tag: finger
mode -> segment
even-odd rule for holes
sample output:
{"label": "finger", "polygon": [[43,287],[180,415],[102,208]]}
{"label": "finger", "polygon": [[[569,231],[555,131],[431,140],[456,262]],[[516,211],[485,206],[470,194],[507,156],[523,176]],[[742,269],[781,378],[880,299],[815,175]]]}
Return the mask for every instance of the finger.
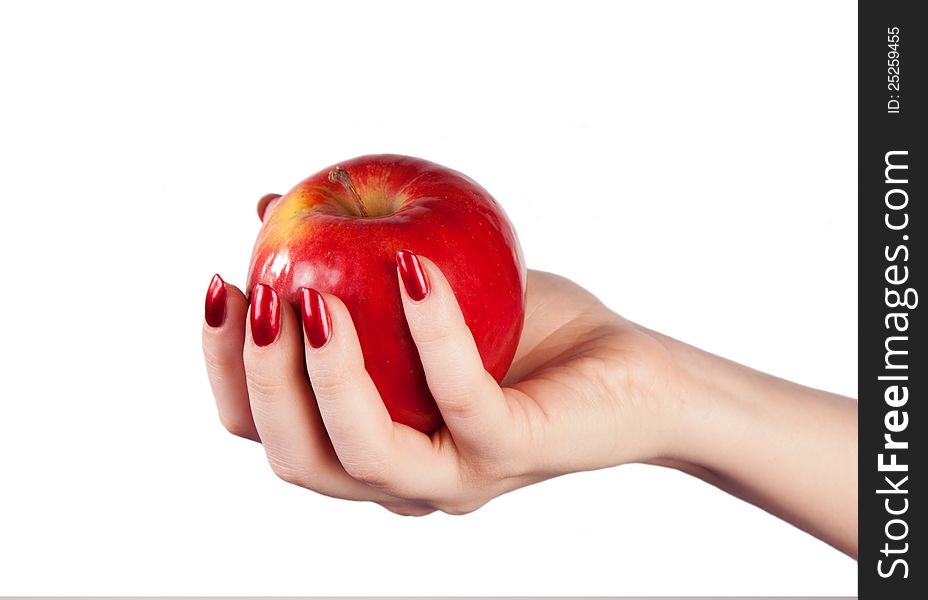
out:
{"label": "finger", "polygon": [[342,468],[326,435],[305,370],[299,325],[290,304],[281,303],[275,291],[269,286],[258,284],[253,292],[251,308],[247,322],[247,339],[244,349],[244,361],[248,392],[254,421],[273,471],[285,481],[328,495],[347,499],[380,501],[392,498],[353,479]]}
{"label": "finger", "polygon": [[454,484],[457,471],[447,455],[442,456],[435,450],[429,437],[416,430],[392,421],[374,384],[364,366],[364,358],[351,316],[342,301],[335,296],[304,288],[301,292],[302,316],[306,340],[306,364],[323,421],[341,464],[352,477],[399,497],[407,499],[430,499],[443,494]]}
{"label": "finger", "polygon": [[263,221],[266,213],[268,213],[268,208],[273,208],[272,203],[281,198],[280,194],[269,193],[260,198],[257,204],[257,212],[259,219]]}
{"label": "finger", "polygon": [[238,436],[258,441],[258,436],[249,404],[247,386],[242,355],[244,343],[247,302],[242,292],[236,286],[225,283],[217,273],[213,278],[208,288],[202,334],[202,342],[208,375],[221,422],[228,431]]}
{"label": "finger", "polygon": [[467,326],[454,294],[444,276],[434,263],[409,251],[397,252],[397,268],[404,310],[411,334],[416,344],[430,390],[457,445],[469,446],[471,450],[482,452],[490,450],[507,438],[506,427],[511,421],[511,414],[501,389],[491,375],[486,371],[470,330]]}

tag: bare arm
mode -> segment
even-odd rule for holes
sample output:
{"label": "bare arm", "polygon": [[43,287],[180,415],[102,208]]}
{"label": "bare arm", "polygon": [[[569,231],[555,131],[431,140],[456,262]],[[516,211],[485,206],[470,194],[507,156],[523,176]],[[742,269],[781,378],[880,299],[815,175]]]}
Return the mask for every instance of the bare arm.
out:
{"label": "bare arm", "polygon": [[662,336],[680,368],[680,386],[686,426],[679,446],[666,457],[650,462],[679,469],[700,478],[785,520],[856,558],[858,545],[857,510],[857,402],[853,399],[806,387],[765,374]]}

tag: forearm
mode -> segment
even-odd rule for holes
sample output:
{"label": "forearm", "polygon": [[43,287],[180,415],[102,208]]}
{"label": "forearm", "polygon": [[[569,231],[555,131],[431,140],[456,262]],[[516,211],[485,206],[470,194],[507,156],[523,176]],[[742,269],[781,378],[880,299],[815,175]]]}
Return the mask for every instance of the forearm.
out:
{"label": "forearm", "polygon": [[690,473],[770,512],[856,558],[857,550],[857,402],[849,398],[806,387],[765,374],[667,338],[663,338],[679,370],[679,407],[683,414],[677,442],[671,445],[667,456],[654,462]]}

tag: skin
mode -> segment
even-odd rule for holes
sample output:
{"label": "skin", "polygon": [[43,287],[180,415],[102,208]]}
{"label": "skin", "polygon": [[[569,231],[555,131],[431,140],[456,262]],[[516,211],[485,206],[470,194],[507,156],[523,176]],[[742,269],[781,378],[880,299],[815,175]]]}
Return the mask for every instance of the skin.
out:
{"label": "skin", "polygon": [[[624,319],[579,286],[560,276],[532,270],[528,274],[525,324],[514,362],[500,386],[485,370],[453,294],[438,265],[420,255],[432,289],[421,302],[411,301],[398,277],[404,312],[431,390],[446,424],[430,436],[391,420],[366,370],[351,316],[337,296],[324,295],[331,321],[331,338],[318,350],[306,343],[297,313],[284,305],[278,339],[264,348],[252,343],[245,295],[228,283],[225,321],[218,328],[203,324],[203,348],[221,422],[232,434],[262,442],[272,470],[283,480],[329,496],[375,502],[400,515],[424,515],[437,510],[453,514],[468,513],[507,491],[564,474],[636,462],[675,468],[706,481],[789,522],[855,558],[857,554],[857,402],[849,398],[801,386],[717,357]],[[259,204],[259,217],[276,197],[265,197]]]}

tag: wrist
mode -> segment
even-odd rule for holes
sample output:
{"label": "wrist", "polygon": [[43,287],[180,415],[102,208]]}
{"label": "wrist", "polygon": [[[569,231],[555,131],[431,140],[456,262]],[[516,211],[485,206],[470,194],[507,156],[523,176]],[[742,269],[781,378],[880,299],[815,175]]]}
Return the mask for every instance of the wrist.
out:
{"label": "wrist", "polygon": [[[712,380],[706,354],[679,341],[622,319],[617,334],[623,339],[619,346],[636,348],[634,353],[623,353],[619,364],[609,367],[609,389],[613,390],[612,403],[620,409],[615,439],[623,440],[607,463],[611,466],[631,462],[681,466],[690,464],[695,468],[703,459],[702,451],[712,425],[709,414],[722,412],[721,398],[707,391]],[[630,342],[629,335],[637,338]]]}
{"label": "wrist", "polygon": [[731,447],[731,436],[746,429],[746,421],[751,415],[738,400],[746,394],[737,390],[743,386],[741,366],[659,333],[649,332],[661,343],[667,359],[666,374],[667,384],[662,398],[658,444],[651,457],[644,462],[669,466],[705,479],[707,474],[721,468],[721,454]]}

